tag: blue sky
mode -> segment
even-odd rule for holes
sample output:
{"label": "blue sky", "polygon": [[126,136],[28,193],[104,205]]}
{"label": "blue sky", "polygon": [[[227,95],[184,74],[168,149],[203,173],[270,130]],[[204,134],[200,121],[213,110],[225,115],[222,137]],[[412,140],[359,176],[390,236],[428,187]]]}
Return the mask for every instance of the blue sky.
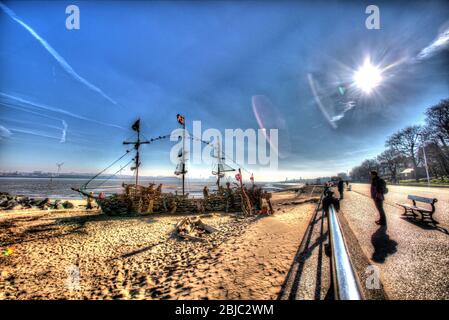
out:
{"label": "blue sky", "polygon": [[[367,30],[365,9],[369,2],[341,1],[282,2],[260,1],[217,1],[131,2],[4,1],[3,4],[53,49],[46,46],[5,10],[0,10],[0,170],[55,170],[57,162],[65,162],[64,171],[96,172],[123,153],[122,141],[133,135],[129,127],[138,116],[142,119],[144,133],[147,138],[169,133],[177,126],[175,114],[186,114],[188,128],[193,120],[201,120],[203,129],[260,128],[252,107],[252,97],[261,96],[270,103],[258,107],[265,126],[269,128],[280,127],[279,135],[282,157],[276,171],[256,166],[245,166],[265,180],[326,175],[348,170],[362,160],[380,153],[388,136],[404,126],[422,122],[424,109],[449,96],[449,58],[447,42],[433,51],[435,41],[449,26],[449,5],[445,2],[376,2],[380,9],[381,30]],[[174,169],[168,158],[172,142],[164,141],[143,148],[143,174],[171,174]],[[358,92],[352,82],[353,75],[367,57],[382,70],[382,82],[371,95]],[[71,4],[79,5],[81,21],[80,30],[67,30],[65,8]],[[211,169],[192,166],[192,175],[208,176]],[[330,122],[317,105],[317,98],[334,121]],[[417,59],[424,48],[431,48],[433,53]],[[311,87],[311,78],[315,86],[315,94]]]}

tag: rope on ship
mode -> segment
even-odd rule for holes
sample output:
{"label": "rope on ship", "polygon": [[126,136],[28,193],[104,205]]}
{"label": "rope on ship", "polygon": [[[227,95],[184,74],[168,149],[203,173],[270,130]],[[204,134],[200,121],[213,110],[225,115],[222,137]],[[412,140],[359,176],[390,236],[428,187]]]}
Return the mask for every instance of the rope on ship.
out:
{"label": "rope on ship", "polygon": [[[132,150],[128,149],[125,153],[91,178],[78,189],[72,187],[72,190],[76,191],[86,196],[87,194],[86,190],[93,189],[97,189],[105,183],[117,175],[129,165],[136,160],[134,158],[132,159],[119,169],[97,186],[90,188],[88,186],[91,182],[98,178],[98,177],[116,164],[121,160],[127,156]],[[150,139],[144,143],[151,143],[159,140],[166,139],[170,137],[170,135],[163,135]],[[117,187],[111,186],[112,189]]]}
{"label": "rope on ship", "polygon": [[100,175],[117,163],[119,161],[125,157],[125,156],[129,154],[130,150],[126,150],[125,154],[124,154],[117,159],[104,169],[100,171],[100,172],[95,175],[84,184],[80,187],[80,190],[82,190],[86,189],[88,184],[95,179]]}

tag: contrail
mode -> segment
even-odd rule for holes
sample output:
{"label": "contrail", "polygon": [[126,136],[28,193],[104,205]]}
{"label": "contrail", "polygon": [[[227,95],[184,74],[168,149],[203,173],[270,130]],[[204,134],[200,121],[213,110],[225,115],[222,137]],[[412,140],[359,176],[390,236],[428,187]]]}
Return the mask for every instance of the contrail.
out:
{"label": "contrail", "polygon": [[[58,113],[66,115],[77,119],[91,122],[107,126],[118,128],[123,130],[127,130],[122,127],[117,125],[103,122],[92,119],[70,112],[63,109],[52,107],[37,103],[26,100],[19,97],[14,96],[1,92],[0,93],[0,97],[3,97],[24,104],[31,106],[35,108]],[[6,105],[10,107],[14,108],[17,106],[11,105]],[[20,107],[16,109],[21,109]]]}
{"label": "contrail", "polygon": [[54,120],[60,121],[63,119],[61,119],[43,114],[38,112],[31,111],[31,110],[14,105],[4,102],[0,102],[0,105],[5,107],[14,109],[22,111],[27,113],[34,114],[41,117]]}
{"label": "contrail", "polygon": [[5,127],[1,125],[0,126],[0,140],[1,140],[10,136],[11,135],[11,131]]}
{"label": "contrail", "polygon": [[62,130],[62,134],[61,138],[60,143],[64,143],[66,140],[66,135],[68,126],[66,122],[63,119],[62,121],[63,128]]}
{"label": "contrail", "polygon": [[20,19],[17,16],[14,11],[10,9],[1,2],[0,3],[0,8],[12,19],[18,23],[28,31],[35,39],[39,41],[44,48],[52,55],[65,71],[78,81],[80,82],[92,90],[98,93],[106,99],[115,105],[118,105],[116,101],[111,98],[107,95],[100,89],[79,75],[75,71],[61,55],[50,46],[48,42],[41,37],[29,26]]}
{"label": "contrail", "polygon": [[52,136],[39,132],[40,131],[27,130],[15,128],[11,128],[10,131],[15,132],[27,134],[33,135],[41,137],[54,139],[58,140],[61,138],[53,136]]}
{"label": "contrail", "polygon": [[[61,121],[63,125],[63,129],[60,128],[56,126],[46,125],[43,126],[63,131],[61,133],[61,143],[66,141],[65,138],[67,130],[67,126],[66,122],[62,119],[61,119],[54,117],[49,116],[44,114],[32,111],[25,108],[20,108],[20,107],[0,102],[0,105],[8,107],[14,109],[33,114],[49,119],[54,120]],[[28,122],[16,120],[9,120],[15,122],[32,124],[32,122]]]}
{"label": "contrail", "polygon": [[[44,123],[39,123],[34,121],[30,121],[20,120],[10,118],[0,117],[0,121],[1,120],[8,122],[12,122],[22,124],[31,125],[35,125],[44,127],[52,129],[61,130],[61,128],[55,125],[52,125]],[[61,119],[60,121],[62,121]]]}
{"label": "contrail", "polygon": [[1,118],[5,121],[15,122],[16,123],[28,125],[36,125],[41,126],[52,129],[60,130],[61,132],[61,137],[60,142],[62,143],[66,142],[66,137],[68,126],[65,120],[61,119],[55,119],[61,121],[63,127],[61,128],[57,126],[42,123],[38,123],[30,121],[26,121],[14,119],[6,118]]}

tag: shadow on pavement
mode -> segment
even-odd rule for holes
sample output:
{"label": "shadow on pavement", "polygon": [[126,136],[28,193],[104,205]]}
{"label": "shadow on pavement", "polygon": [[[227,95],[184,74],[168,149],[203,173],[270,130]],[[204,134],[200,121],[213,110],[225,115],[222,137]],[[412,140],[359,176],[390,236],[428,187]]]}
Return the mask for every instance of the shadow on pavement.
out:
{"label": "shadow on pavement", "polygon": [[443,233],[447,235],[449,235],[449,231],[446,229],[440,226],[438,226],[438,222],[434,220],[432,221],[416,219],[415,217],[411,216],[403,216],[402,219],[419,227],[426,230],[435,230]]}
{"label": "shadow on pavement", "polygon": [[397,252],[397,245],[398,243],[394,240],[390,239],[389,235],[387,233],[387,226],[380,226],[372,236],[371,241],[374,248],[374,252],[372,256],[372,260],[379,263],[384,263],[388,255],[391,255]]}

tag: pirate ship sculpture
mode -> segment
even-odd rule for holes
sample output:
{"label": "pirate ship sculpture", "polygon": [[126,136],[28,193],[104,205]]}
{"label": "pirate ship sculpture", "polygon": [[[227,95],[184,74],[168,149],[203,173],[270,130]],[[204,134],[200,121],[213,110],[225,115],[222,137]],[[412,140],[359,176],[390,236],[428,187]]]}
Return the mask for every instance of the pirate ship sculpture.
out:
{"label": "pirate ship sculpture", "polygon": [[[245,215],[250,215],[260,209],[262,197],[267,196],[255,183],[251,175],[252,184],[250,188],[246,188],[243,183],[241,167],[237,170],[226,164],[219,142],[217,147],[215,147],[217,162],[212,174],[217,177],[216,183],[217,189],[211,193],[205,188],[202,198],[192,198],[185,191],[185,177],[187,173],[185,151],[185,134],[182,135],[183,143],[182,148],[178,155],[179,162],[174,175],[181,176],[182,186],[182,194],[167,192],[162,192],[162,184],[156,186],[153,182],[146,186],[139,184],[139,168],[141,164],[140,149],[142,145],[150,144],[156,141],[169,138],[169,134],[146,140],[141,140],[140,118],[131,127],[136,135],[135,141],[124,141],[123,144],[133,146],[135,154],[133,159],[107,179],[103,183],[122,171],[127,166],[132,164],[131,170],[134,171],[135,179],[133,184],[122,184],[123,192],[113,194],[109,196],[95,196],[91,190],[95,188],[89,188],[89,184],[96,179],[103,173],[129,154],[132,150],[128,150],[110,165],[89,180],[79,188],[71,188],[92,200],[94,198],[104,213],[108,215],[118,215],[164,213],[195,213],[218,212],[240,212]],[[224,188],[221,184],[221,180],[227,172],[238,171],[235,177],[237,182],[232,184],[228,181]],[[182,127],[184,134],[185,132],[185,117],[178,113],[177,121]],[[199,140],[203,143],[211,145],[210,142]]]}

